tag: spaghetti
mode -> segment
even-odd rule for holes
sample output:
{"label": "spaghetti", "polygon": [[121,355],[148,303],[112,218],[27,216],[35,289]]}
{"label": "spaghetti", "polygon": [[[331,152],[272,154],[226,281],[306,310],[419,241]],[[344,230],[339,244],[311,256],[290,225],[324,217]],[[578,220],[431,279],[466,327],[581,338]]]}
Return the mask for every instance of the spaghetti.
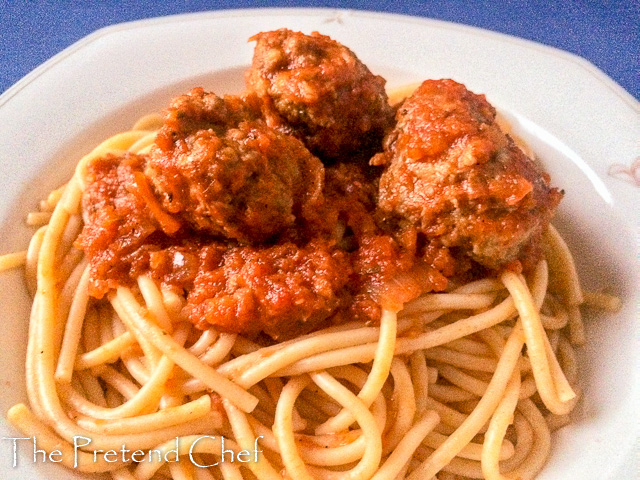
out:
{"label": "spaghetti", "polygon": [[[179,314],[186,300],[143,274],[133,286],[119,286],[99,301],[89,296],[89,266],[76,242],[82,227],[81,195],[86,186],[86,165],[104,155],[143,154],[151,148],[162,121],[154,115],[141,119],[132,129],[106,140],[80,161],[71,180],[41,203],[41,210],[29,216],[29,223],[39,226],[27,251],[0,257],[0,269],[25,265],[28,286],[33,295],[26,366],[29,406],[20,403],[8,411],[9,421],[25,435],[37,437],[41,448],[61,451],[64,466],[86,473],[110,472],[114,479],[339,479],[362,480],[481,478],[492,479],[534,479],[550,452],[550,432],[566,423],[580,395],[574,347],[585,342],[579,307],[584,304],[617,309],[617,298],[582,292],[570,251],[551,225],[544,237],[545,255],[527,277],[507,270],[498,277],[476,280],[442,293],[426,293],[402,306],[384,306],[379,326],[353,320],[265,346],[244,335],[210,328],[201,331]],[[110,459],[98,453],[125,450],[141,454]]]}

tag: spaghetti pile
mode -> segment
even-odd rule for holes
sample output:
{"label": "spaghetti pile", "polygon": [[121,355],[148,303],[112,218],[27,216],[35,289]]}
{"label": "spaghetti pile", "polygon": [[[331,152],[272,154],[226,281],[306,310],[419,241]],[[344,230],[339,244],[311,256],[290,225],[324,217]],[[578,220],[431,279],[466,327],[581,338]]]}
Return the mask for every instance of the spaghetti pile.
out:
{"label": "spaghetti pile", "polygon": [[[240,335],[220,332],[213,328],[198,330],[179,315],[186,300],[143,275],[132,288],[121,286],[100,301],[88,296],[89,264],[74,243],[83,226],[80,203],[86,163],[109,153],[143,153],[153,143],[160,119],[144,117],[132,130],[109,138],[80,162],[72,179],[42,202],[40,211],[29,216],[30,224],[40,223],[27,252],[1,257],[2,269],[25,263],[27,282],[33,296],[26,367],[29,406],[20,403],[8,411],[9,421],[25,435],[37,437],[40,449],[61,451],[64,466],[83,472],[110,472],[114,479],[338,479],[451,479],[455,478],[532,479],[541,470],[550,451],[550,433],[569,422],[569,414],[579,399],[578,376],[574,347],[585,342],[579,307],[584,303],[616,309],[616,298],[582,293],[570,253],[553,226],[545,234],[545,256],[528,277],[507,270],[498,278],[484,278],[443,293],[427,293],[396,310],[384,309],[379,327],[353,321],[264,347]],[[95,452],[124,449],[143,455],[111,461]],[[79,436],[91,441],[74,451]],[[234,462],[222,458],[224,449],[233,453]],[[256,451],[255,458],[241,454]],[[165,455],[174,448],[176,457]]]}

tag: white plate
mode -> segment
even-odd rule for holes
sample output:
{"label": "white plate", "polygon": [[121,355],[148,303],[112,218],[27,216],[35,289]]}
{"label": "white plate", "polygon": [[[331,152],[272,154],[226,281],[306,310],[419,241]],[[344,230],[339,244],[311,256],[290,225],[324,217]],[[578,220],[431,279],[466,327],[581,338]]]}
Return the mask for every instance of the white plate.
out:
{"label": "white plate", "polygon": [[[242,73],[251,60],[253,45],[246,41],[255,32],[286,27],[308,33],[317,29],[350,47],[376,73],[383,75],[391,86],[433,78],[450,77],[487,96],[513,123],[515,132],[531,144],[566,195],[555,221],[573,249],[583,281],[587,288],[606,288],[623,297],[624,309],[616,314],[591,315],[588,320],[589,345],[585,348],[581,381],[585,394],[575,422],[554,435],[552,456],[539,479],[632,479],[639,471],[634,462],[638,450],[640,393],[640,329],[637,318],[639,274],[636,237],[639,222],[640,192],[637,161],[640,130],[637,101],[589,63],[566,53],[526,41],[473,28],[419,18],[349,11],[296,9],[224,11],[163,18],[120,25],[96,32],[45,63],[0,96],[0,188],[2,192],[0,246],[2,253],[24,248],[31,232],[23,226],[24,215],[49,191],[71,175],[75,161],[98,141],[130,126],[139,115],[165,107],[169,98],[197,84],[218,92],[238,92],[243,88]],[[3,415],[12,404],[25,400],[23,368],[29,303],[18,271],[0,277],[0,300],[4,326],[0,341],[2,364],[0,371],[0,402]],[[12,467],[11,440],[0,441],[0,476],[10,479],[70,478],[68,473],[51,464],[33,464],[32,446],[24,445],[17,469]],[[2,418],[0,426],[1,437],[17,435]]]}

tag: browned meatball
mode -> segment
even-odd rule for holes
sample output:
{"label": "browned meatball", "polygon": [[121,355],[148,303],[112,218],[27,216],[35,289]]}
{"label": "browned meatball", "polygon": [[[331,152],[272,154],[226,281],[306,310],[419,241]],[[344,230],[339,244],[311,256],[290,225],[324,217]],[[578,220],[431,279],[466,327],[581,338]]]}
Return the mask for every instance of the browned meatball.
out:
{"label": "browned meatball", "polygon": [[380,180],[379,207],[412,223],[433,243],[457,248],[477,262],[491,269],[498,269],[518,259],[528,267],[539,257],[539,240],[563,194],[549,185],[549,177],[504,134],[495,122],[495,110],[482,95],[476,95],[452,80],[431,80],[425,82],[400,107],[397,114],[397,125],[385,140],[385,152],[375,157],[371,163],[388,165]]}
{"label": "browned meatball", "polygon": [[242,97],[227,95],[220,97],[213,93],[207,92],[202,88],[194,88],[187,93],[174,98],[164,113],[163,126],[158,133],[155,143],[162,151],[169,152],[175,148],[176,142],[183,141],[189,136],[200,130],[213,130],[216,134],[221,135],[229,129],[235,127],[243,121],[256,120],[260,118],[260,103],[256,95],[249,95]]}
{"label": "browned meatball", "polygon": [[347,301],[348,295],[344,288],[348,281],[352,270],[347,254],[320,241],[301,247],[288,243],[271,246],[247,246],[231,248],[214,245],[203,248],[200,253],[201,266],[188,299],[188,315],[199,328],[207,328],[212,324],[223,330],[251,335],[262,331],[278,341],[308,332],[330,316],[336,309]]}
{"label": "browned meatball", "polygon": [[160,131],[145,171],[162,200],[163,207],[172,214],[177,214],[198,231],[247,243],[269,240],[294,224],[297,216],[302,216],[322,198],[324,168],[320,161],[310,153],[298,139],[283,134],[267,126],[263,121],[255,119],[249,101],[233,97],[218,98],[213,94],[198,89],[173,101],[166,115],[165,125]]}
{"label": "browned meatball", "polygon": [[277,127],[287,133],[292,133],[302,140],[312,152],[324,159],[329,160],[361,153],[368,158],[375,151],[380,149],[383,135],[392,124],[393,116],[384,87],[385,81],[382,77],[373,75],[367,67],[349,49],[328,37],[315,32],[309,35],[283,29],[275,31],[260,33],[251,38],[257,42],[252,65],[246,76],[248,89],[258,94],[263,102],[263,113],[269,125]]}

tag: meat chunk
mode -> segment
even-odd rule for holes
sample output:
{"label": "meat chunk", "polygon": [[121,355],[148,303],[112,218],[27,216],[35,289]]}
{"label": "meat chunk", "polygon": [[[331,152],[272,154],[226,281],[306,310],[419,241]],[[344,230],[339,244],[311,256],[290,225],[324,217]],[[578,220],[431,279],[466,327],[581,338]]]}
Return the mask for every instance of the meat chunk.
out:
{"label": "meat chunk", "polygon": [[151,180],[167,211],[178,215],[197,231],[246,243],[267,241],[293,225],[297,217],[303,217],[322,197],[324,168],[320,161],[309,152],[299,140],[276,131],[254,116],[250,101],[232,97],[219,98],[199,88],[175,100],[166,114],[165,124],[160,131],[145,172]]}
{"label": "meat chunk", "polygon": [[276,127],[301,139],[313,153],[326,160],[350,156],[360,153],[368,158],[375,151],[380,150],[383,133],[392,125],[393,115],[384,87],[385,81],[382,77],[373,75],[351,50],[328,37],[315,32],[309,35],[282,29],[276,31],[259,33],[251,39],[257,41],[252,66],[246,76],[248,89],[256,93],[264,102],[263,112],[269,125]]}
{"label": "meat chunk", "polygon": [[330,316],[337,308],[345,303],[347,294],[344,288],[350,276],[351,268],[347,255],[341,251],[321,243],[313,243],[300,248],[291,243],[278,245],[255,247],[248,246],[231,248],[210,246],[203,248],[200,254],[201,267],[188,298],[188,315],[197,326],[204,329],[213,324],[222,330],[252,335],[262,331],[276,340],[281,340],[308,332]]}
{"label": "meat chunk", "polygon": [[164,113],[163,126],[158,133],[155,142],[162,151],[169,152],[173,150],[177,142],[184,141],[188,137],[200,130],[211,130],[218,135],[222,135],[229,129],[235,127],[244,121],[251,121],[260,119],[260,103],[256,95],[248,95],[243,97],[228,95],[220,97],[213,93],[207,92],[202,88],[194,88],[187,93],[174,98]]}
{"label": "meat chunk", "polygon": [[489,269],[499,269],[516,260],[529,264],[537,260],[539,241],[563,194],[549,185],[549,177],[504,134],[495,122],[495,110],[482,95],[476,95],[452,80],[430,80],[425,82],[402,104],[397,113],[397,125],[385,140],[385,151],[372,159],[372,164],[387,165],[380,180],[379,205],[381,209],[414,225],[432,244],[455,248]]}

